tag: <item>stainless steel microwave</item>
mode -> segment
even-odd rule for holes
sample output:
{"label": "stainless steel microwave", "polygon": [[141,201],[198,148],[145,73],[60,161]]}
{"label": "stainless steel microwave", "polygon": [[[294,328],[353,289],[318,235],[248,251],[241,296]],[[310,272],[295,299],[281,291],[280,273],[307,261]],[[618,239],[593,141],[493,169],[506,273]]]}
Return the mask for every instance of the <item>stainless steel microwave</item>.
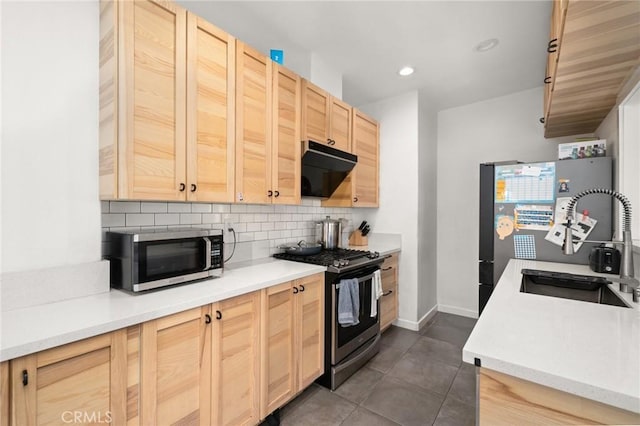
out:
{"label": "stainless steel microwave", "polygon": [[107,232],[107,251],[104,256],[110,261],[110,277],[111,287],[136,292],[218,276],[222,275],[224,261],[223,238],[222,230],[190,229]]}

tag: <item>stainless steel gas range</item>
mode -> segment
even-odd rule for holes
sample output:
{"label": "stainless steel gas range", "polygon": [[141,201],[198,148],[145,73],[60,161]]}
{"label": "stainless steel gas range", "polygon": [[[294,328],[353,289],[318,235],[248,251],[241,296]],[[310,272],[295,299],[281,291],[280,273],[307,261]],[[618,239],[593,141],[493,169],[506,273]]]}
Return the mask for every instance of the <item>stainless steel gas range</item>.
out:
{"label": "stainless steel gas range", "polygon": [[[323,250],[319,254],[307,256],[292,255],[283,253],[274,255],[275,258],[327,266],[325,277],[325,339],[324,374],[317,380],[321,385],[334,390],[368,361],[379,351],[380,337],[379,309],[375,310],[379,313],[371,317],[373,282],[373,276],[385,259],[375,252],[341,249]],[[341,281],[354,278],[358,279],[359,310],[358,325],[344,327],[339,324],[337,312]],[[377,308],[380,302],[375,301]]]}

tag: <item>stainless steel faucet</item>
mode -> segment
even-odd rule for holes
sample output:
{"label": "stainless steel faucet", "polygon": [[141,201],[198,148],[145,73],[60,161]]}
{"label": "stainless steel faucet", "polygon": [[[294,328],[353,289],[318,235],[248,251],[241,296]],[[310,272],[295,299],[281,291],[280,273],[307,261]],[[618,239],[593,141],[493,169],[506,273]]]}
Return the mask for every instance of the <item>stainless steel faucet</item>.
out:
{"label": "stainless steel faucet", "polygon": [[605,243],[622,244],[622,257],[620,269],[620,280],[619,278],[620,291],[628,293],[634,293],[634,302],[636,298],[634,291],[640,286],[640,281],[634,278],[633,252],[631,230],[631,205],[628,199],[622,194],[608,189],[596,188],[583,191],[579,193],[572,198],[567,206],[566,215],[567,220],[563,248],[564,255],[570,255],[574,254],[573,238],[571,224],[574,214],[574,208],[578,199],[590,194],[606,194],[616,199],[622,203],[624,212],[623,221],[623,241],[604,241],[582,240],[579,242]]}

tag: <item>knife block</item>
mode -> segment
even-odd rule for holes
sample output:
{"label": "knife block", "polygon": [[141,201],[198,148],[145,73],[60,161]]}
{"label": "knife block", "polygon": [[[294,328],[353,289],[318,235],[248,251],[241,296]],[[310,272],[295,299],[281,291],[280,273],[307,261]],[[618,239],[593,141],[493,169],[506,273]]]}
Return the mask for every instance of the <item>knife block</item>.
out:
{"label": "knife block", "polygon": [[363,236],[361,231],[359,230],[354,230],[356,231],[352,232],[349,238],[349,244],[352,246],[367,246],[368,244],[368,240],[367,236]]}

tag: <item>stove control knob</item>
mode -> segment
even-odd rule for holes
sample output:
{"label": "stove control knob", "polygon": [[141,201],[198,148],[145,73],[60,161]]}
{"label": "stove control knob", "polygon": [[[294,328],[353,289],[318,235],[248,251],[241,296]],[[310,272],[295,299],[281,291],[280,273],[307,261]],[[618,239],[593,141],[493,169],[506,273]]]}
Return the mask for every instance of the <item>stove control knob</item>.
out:
{"label": "stove control knob", "polygon": [[342,266],[340,264],[340,261],[338,260],[334,260],[333,262],[333,266],[336,267]]}
{"label": "stove control knob", "polygon": [[349,265],[349,261],[347,258],[344,262],[344,265],[347,266]]}

